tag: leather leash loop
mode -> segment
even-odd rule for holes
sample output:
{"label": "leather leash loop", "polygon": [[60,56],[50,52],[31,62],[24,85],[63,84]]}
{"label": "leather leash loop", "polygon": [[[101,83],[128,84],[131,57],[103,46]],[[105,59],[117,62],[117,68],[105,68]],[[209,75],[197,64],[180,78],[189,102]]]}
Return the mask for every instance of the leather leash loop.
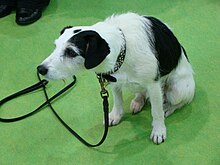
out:
{"label": "leather leash loop", "polygon": [[48,106],[49,106],[52,111],[57,118],[70,133],[72,134],[80,141],[85,145],[89,147],[96,147],[101,145],[105,140],[107,136],[108,130],[109,121],[108,116],[108,111],[109,107],[108,100],[109,95],[107,90],[105,89],[106,85],[106,80],[102,79],[104,78],[99,79],[100,85],[101,85],[101,89],[100,93],[103,100],[103,106],[104,116],[105,126],[103,135],[100,141],[96,144],[91,144],[86,141],[71,128],[67,125],[63,119],[59,116],[53,107],[51,103],[54,100],[65,92],[72,87],[76,82],[76,78],[77,77],[73,76],[73,80],[72,82],[50,98],[49,98],[47,93],[46,90],[46,86],[48,83],[48,81],[43,79],[42,81],[39,74],[37,71],[37,76],[39,80],[39,82],[18,92],[15,93],[0,100],[0,107],[5,103],[19,96],[29,93],[38,89],[43,88],[44,96],[45,94],[46,101],[33,111],[26,114],[25,115],[13,118],[7,118],[9,119],[4,118],[0,118],[0,122],[6,122],[4,123],[15,122],[24,119],[40,111],[43,107]]}
{"label": "leather leash loop", "polygon": [[48,81],[44,79],[45,80],[42,80],[39,82],[31,86],[26,88],[11,95],[1,100],[0,101],[0,106],[9,101],[17,97],[28,93],[36,90],[43,87],[44,86],[48,84]]}

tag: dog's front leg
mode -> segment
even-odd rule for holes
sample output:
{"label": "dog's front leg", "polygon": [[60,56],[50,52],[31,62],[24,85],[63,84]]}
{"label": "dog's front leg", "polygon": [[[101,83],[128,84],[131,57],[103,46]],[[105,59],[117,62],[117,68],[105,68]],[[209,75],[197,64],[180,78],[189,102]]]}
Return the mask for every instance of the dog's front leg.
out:
{"label": "dog's front leg", "polygon": [[162,89],[161,88],[160,82],[155,82],[148,86],[148,91],[150,99],[151,105],[151,111],[153,119],[152,125],[153,127],[153,129],[150,137],[154,143],[159,144],[163,142],[166,138],[166,127],[164,121],[163,101]]}
{"label": "dog's front leg", "polygon": [[120,121],[123,115],[123,104],[122,91],[121,86],[115,85],[116,84],[111,84],[112,91],[114,104],[113,103],[113,108],[111,112],[109,114],[109,126],[117,125]]}

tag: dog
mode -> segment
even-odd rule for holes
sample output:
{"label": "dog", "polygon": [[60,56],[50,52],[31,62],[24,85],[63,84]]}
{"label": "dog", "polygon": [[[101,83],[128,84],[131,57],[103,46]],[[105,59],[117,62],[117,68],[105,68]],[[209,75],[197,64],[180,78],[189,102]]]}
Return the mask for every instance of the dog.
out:
{"label": "dog", "polygon": [[165,141],[167,134],[166,135],[165,117],[169,116],[176,110],[191,102],[194,96],[195,90],[194,72],[184,49],[175,36],[169,27],[158,19],[150,16],[141,16],[135,13],[124,13],[126,14],[113,15],[104,20],[103,22],[99,22],[91,26],[78,26],[74,27],[70,26],[65,27],[60,33],[59,37],[55,42],[55,49],[50,56],[43,61],[37,68],[39,73],[49,79],[57,80],[66,78],[81,72],[82,71],[91,71],[104,77],[109,81],[112,91],[114,104],[112,110],[109,114],[109,126],[117,125],[120,122],[123,115],[123,108],[122,87],[127,87],[133,91],[135,96],[130,105],[131,110],[134,114],[141,111],[146,101],[149,100],[151,105],[152,123],[152,132],[150,137],[155,144],[159,144]]}

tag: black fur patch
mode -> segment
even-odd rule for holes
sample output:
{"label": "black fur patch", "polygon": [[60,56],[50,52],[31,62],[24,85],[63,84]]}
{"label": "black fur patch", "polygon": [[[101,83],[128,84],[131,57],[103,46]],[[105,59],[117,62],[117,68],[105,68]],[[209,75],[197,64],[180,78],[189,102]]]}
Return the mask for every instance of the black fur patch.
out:
{"label": "black fur patch", "polygon": [[81,30],[81,29],[77,29],[72,32],[75,33],[82,31]]}
{"label": "black fur patch", "polygon": [[64,56],[66,57],[73,58],[79,55],[72,49],[73,48],[67,47],[64,52]]}
{"label": "black fur patch", "polygon": [[80,55],[85,58],[85,64],[86,69],[90,69],[95,67],[99,65],[106,57],[110,52],[110,49],[107,42],[96,32],[91,30],[86,30],[88,31],[83,31],[76,34],[72,37],[70,38],[68,42],[74,43],[80,50]]}
{"label": "black fur patch", "polygon": [[72,28],[74,26],[67,26],[65,27],[60,31],[60,35],[62,35],[66,29]]}
{"label": "black fur patch", "polygon": [[83,33],[79,33],[71,37],[68,41],[69,42],[74,44],[80,51],[80,55],[85,58],[85,54],[88,41],[88,40],[85,39],[83,35]]}
{"label": "black fur patch", "polygon": [[153,34],[153,38],[150,39],[151,44],[153,51],[155,48],[156,57],[158,61],[159,65],[159,77],[161,77],[170,73],[178,64],[181,54],[181,46],[177,39],[169,28],[163,23],[159,20],[153,17],[144,17],[151,21],[151,27]]}

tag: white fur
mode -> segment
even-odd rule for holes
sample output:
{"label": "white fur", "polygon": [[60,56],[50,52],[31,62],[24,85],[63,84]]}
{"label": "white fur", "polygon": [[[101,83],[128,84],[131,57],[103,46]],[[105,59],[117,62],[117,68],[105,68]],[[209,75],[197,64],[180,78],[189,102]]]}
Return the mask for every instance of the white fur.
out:
{"label": "white fur", "polygon": [[[193,71],[183,52],[177,68],[167,75],[163,77],[158,81],[154,81],[158,68],[158,64],[153,51],[150,47],[149,38],[146,34],[146,28],[148,28],[150,36],[152,33],[149,26],[151,24],[147,21],[147,27],[143,23],[143,18],[146,23],[146,19],[134,13],[126,13],[128,14],[116,15],[108,18],[104,21],[91,26],[87,26],[75,27],[68,29],[55,41],[56,47],[54,51],[42,64],[47,66],[49,70],[46,77],[50,79],[63,79],[73,75],[83,70],[86,70],[84,66],[84,58],[80,56],[73,59],[63,57],[62,54],[63,49],[68,46],[66,42],[73,34],[73,29],[92,30],[97,32],[108,44],[110,48],[110,53],[102,63],[96,67],[89,70],[99,73],[104,73],[111,70],[114,66],[122,45],[124,41],[118,29],[119,27],[121,29],[125,37],[126,43],[126,53],[125,60],[122,66],[113,76],[117,78],[117,83],[111,83],[111,87],[113,92],[114,105],[112,110],[109,114],[109,121],[110,125],[114,125],[118,124],[123,116],[123,108],[122,87],[129,87],[137,96],[131,101],[131,109],[134,114],[141,111],[146,99],[149,97],[151,105],[151,109],[153,120],[152,124],[153,128],[151,135],[152,142],[159,144],[163,142],[166,138],[166,129],[164,121],[164,116],[168,116],[174,112],[175,110],[192,101],[194,95],[195,85],[193,77]],[[74,48],[75,52],[79,51],[75,46]]]}

